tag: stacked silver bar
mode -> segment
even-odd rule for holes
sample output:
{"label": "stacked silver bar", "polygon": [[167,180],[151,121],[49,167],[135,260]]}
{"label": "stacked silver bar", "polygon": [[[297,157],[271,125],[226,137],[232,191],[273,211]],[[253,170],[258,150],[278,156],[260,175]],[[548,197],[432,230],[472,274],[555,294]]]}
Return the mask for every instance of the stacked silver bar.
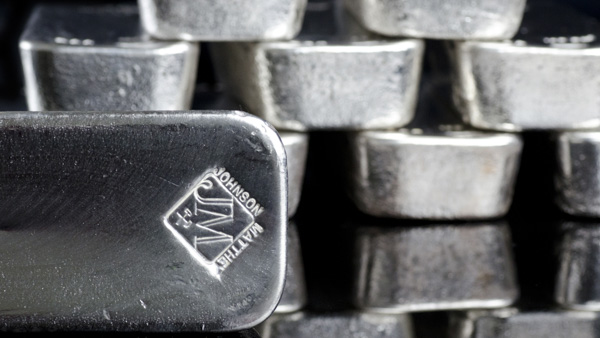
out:
{"label": "stacked silver bar", "polygon": [[[600,218],[600,104],[596,98],[600,56],[598,23],[572,11],[533,1],[526,10],[525,0],[338,0],[314,2],[303,0],[226,1],[191,0],[138,0],[138,7],[41,7],[34,11],[20,44],[29,110],[65,112],[0,117],[7,176],[0,180],[6,220],[0,224],[0,256],[12,258],[0,261],[0,329],[81,329],[230,331],[257,325],[275,312],[261,327],[262,337],[414,337],[411,312],[453,311],[451,337],[595,337],[600,331],[600,274],[598,266],[600,223],[569,221],[564,223],[555,300],[562,308],[535,312],[513,307],[519,296],[510,230],[503,218],[510,209],[523,143],[518,131],[541,130],[555,134],[558,161],[556,177],[557,205],[569,215]],[[293,218],[300,204],[310,131],[340,131],[348,136],[348,192],[363,217],[353,225],[355,239],[353,308],[324,314],[309,307],[300,238]],[[197,101],[198,109],[244,109],[276,127],[287,156],[269,125],[240,113],[188,112],[192,104],[200,42],[207,42],[219,81],[224,84],[225,93],[212,94],[218,103]],[[451,106],[438,99],[436,86],[421,86],[426,39],[444,40],[452,70]],[[27,215],[27,201],[42,206],[49,196],[56,196],[59,207]],[[46,217],[51,226],[10,233],[11,222],[28,224]],[[78,176],[81,170],[95,170],[91,157],[119,164],[98,168],[101,177],[90,174],[88,182]],[[48,167],[63,169],[74,161],[64,178],[35,165],[48,152]],[[124,197],[111,205],[112,217],[93,216],[113,195]],[[117,217],[141,204],[143,216],[124,215],[129,227],[118,227]],[[59,213],[69,202],[87,208],[81,215]],[[241,231],[230,234],[223,221],[234,214],[247,216],[231,223]],[[86,233],[94,239],[82,241],[77,224],[105,229]],[[48,252],[44,242],[31,238],[39,231],[55,243]],[[84,262],[96,259],[99,269],[90,269]],[[77,175],[82,189],[66,182]],[[102,147],[87,149],[83,137]],[[22,163],[36,168],[33,172],[20,172]],[[144,259],[125,258],[130,249]],[[84,280],[93,280],[89,286],[73,291]],[[34,277],[41,271],[48,278],[39,281]],[[105,249],[103,240],[118,244]],[[30,183],[27,174],[43,181]],[[189,229],[197,224],[202,236]],[[160,230],[150,227],[159,219]],[[286,165],[288,193],[284,189]]]}

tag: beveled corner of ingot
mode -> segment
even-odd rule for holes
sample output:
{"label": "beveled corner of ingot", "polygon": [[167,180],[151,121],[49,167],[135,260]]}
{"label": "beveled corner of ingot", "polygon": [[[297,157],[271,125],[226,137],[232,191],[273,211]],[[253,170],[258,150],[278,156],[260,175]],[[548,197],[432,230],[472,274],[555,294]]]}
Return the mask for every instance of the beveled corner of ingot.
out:
{"label": "beveled corner of ingot", "polygon": [[600,279],[600,275],[595,267],[598,265],[598,254],[600,250],[600,224],[596,222],[584,222],[572,221],[563,223],[561,227],[561,240],[559,248],[558,272],[556,282],[555,301],[564,308],[579,311],[600,311],[600,292],[596,285]]}
{"label": "beveled corner of ingot", "polygon": [[571,131],[559,133],[556,139],[557,155],[557,167],[555,173],[556,201],[561,210],[571,215],[578,216],[596,217],[600,216],[600,180],[597,173],[600,168],[598,162],[600,158],[600,132],[590,131]]}
{"label": "beveled corner of ingot", "polygon": [[316,313],[305,311],[287,314],[276,314],[268,319],[259,330],[263,338],[290,337],[296,338],[317,337],[331,337],[333,332],[338,337],[406,338],[414,338],[412,320],[408,314],[380,314],[356,311],[328,313]]}
{"label": "beveled corner of ingot", "polygon": [[266,0],[253,2],[234,0],[225,2],[200,0],[138,0],[143,27],[151,35],[160,39],[170,40],[174,39],[192,41],[259,41],[288,40],[293,38],[299,32],[307,1],[303,0]]}
{"label": "beveled corner of ingot", "polygon": [[288,216],[289,218],[293,217],[297,210],[300,201],[302,190],[308,150],[309,135],[307,133],[287,132],[281,132],[280,136],[286,150],[288,165]]}
{"label": "beveled corner of ingot", "polygon": [[588,338],[597,337],[600,326],[600,318],[596,312],[563,311],[551,308],[537,311],[525,311],[515,308],[508,308],[503,310],[485,311],[469,311],[465,314],[455,313],[451,314],[451,326],[450,336],[454,338],[498,338],[502,337],[521,338],[564,337],[577,337]]}
{"label": "beveled corner of ingot", "polygon": [[334,5],[326,6],[313,6],[307,11],[304,29],[297,38],[291,41],[248,43],[232,43],[214,44],[210,46],[216,62],[217,73],[233,96],[240,100],[253,114],[260,116],[282,130],[308,131],[313,130],[355,130],[399,127],[407,124],[413,119],[416,102],[424,48],[424,42],[417,39],[389,40],[366,33],[361,29],[354,31],[351,22],[346,25],[337,22],[336,9]]}
{"label": "beveled corner of ingot", "polygon": [[366,131],[353,134],[350,142],[352,162],[351,167],[351,194],[357,206],[364,212],[375,216],[423,219],[482,219],[499,217],[505,214],[510,206],[522,148],[521,138],[514,134],[493,134],[474,131],[447,131],[439,133],[420,129],[394,131]]}
{"label": "beveled corner of ingot", "polygon": [[354,298],[356,306],[361,309],[381,313],[400,313],[407,312],[499,308],[511,305],[517,298],[519,294],[508,226],[504,223],[481,223],[475,224],[418,225],[397,227],[371,226],[359,227],[356,234],[356,258],[357,266],[354,278],[356,282]]}
{"label": "beveled corner of ingot", "polygon": [[139,15],[136,7],[128,5],[112,6],[60,6],[40,5],[34,10],[20,39],[20,49],[25,79],[28,108],[34,111],[131,111],[156,110],[184,110],[190,108],[200,46],[194,43],[178,41],[154,41],[139,31]]}
{"label": "beveled corner of ingot", "polygon": [[452,51],[454,55],[456,74],[454,95],[467,123],[482,129],[510,131],[535,130],[567,130],[596,128],[600,126],[599,103],[588,98],[596,96],[595,89],[598,78],[594,72],[590,73],[600,59],[600,45],[597,38],[600,34],[600,25],[597,20],[566,7],[551,3],[539,2],[530,5],[518,34],[511,41],[489,42],[465,41],[453,43]]}
{"label": "beveled corner of ingot", "polygon": [[499,2],[492,0],[464,1],[414,0],[345,0],[346,6],[352,13],[365,27],[374,32],[388,36],[399,36],[434,39],[465,40],[497,40],[508,39],[515,35],[519,27],[526,4],[526,0],[511,0]]}
{"label": "beveled corner of ingot", "polygon": [[0,317],[6,330],[29,329],[156,331],[230,331],[253,327],[267,318],[276,307],[284,285],[286,252],[287,186],[285,149],[275,130],[262,120],[241,112],[145,112],[109,113],[65,112],[35,113],[0,113],[0,162],[4,163],[0,180],[0,272]]}
{"label": "beveled corner of ingot", "polygon": [[302,257],[300,242],[298,235],[296,223],[292,220],[288,221],[287,244],[286,248],[287,252],[286,279],[282,296],[274,313],[289,313],[298,311],[306,305],[307,301],[307,295],[304,272],[304,267]]}

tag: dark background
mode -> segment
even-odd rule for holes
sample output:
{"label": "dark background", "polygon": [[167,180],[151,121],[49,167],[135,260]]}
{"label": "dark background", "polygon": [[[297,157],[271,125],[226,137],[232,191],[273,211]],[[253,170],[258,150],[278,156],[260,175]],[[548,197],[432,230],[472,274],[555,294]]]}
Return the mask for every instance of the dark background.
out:
{"label": "dark background", "polygon": [[[349,297],[352,285],[353,229],[357,223],[389,226],[415,224],[399,220],[378,220],[359,213],[347,197],[345,178],[346,171],[344,153],[346,134],[338,132],[312,132],[303,196],[296,218],[302,243],[309,297],[309,309],[316,311],[328,311],[345,310],[352,307]],[[526,308],[547,308],[553,306],[552,298],[556,273],[556,244],[559,239],[558,225],[567,217],[560,213],[554,205],[553,171],[555,167],[554,148],[551,134],[540,132],[523,133],[525,144],[513,205],[507,219],[512,231],[521,295],[519,306]],[[0,110],[24,110],[23,83],[18,51],[18,39],[31,8],[37,3],[54,3],[83,4],[136,2],[132,1],[46,1],[20,0],[0,2]],[[440,337],[447,324],[446,313],[422,313],[414,316],[418,337]],[[214,90],[218,88],[207,53],[202,53],[197,81],[203,89]],[[597,18],[600,18],[600,1],[590,0],[562,0]],[[436,60],[439,44],[428,41],[427,60]],[[424,80],[429,78],[430,67],[426,64]],[[201,107],[203,102],[196,102],[195,107]]]}

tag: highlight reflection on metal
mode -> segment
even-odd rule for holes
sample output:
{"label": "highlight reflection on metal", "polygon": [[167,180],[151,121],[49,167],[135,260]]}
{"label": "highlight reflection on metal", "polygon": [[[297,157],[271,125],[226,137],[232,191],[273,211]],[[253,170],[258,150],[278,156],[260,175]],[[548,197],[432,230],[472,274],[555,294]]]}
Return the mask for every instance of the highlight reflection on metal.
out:
{"label": "highlight reflection on metal", "polygon": [[138,0],[140,11],[144,28],[153,36],[160,39],[171,40],[214,41],[244,41],[285,40],[293,38],[299,31],[307,0],[266,0],[256,1],[234,0],[221,1],[203,0]]}
{"label": "highlight reflection on metal", "polygon": [[516,309],[511,308],[502,310],[488,311],[470,311],[464,314],[458,313],[452,313],[453,328],[449,338],[502,338],[506,337],[515,338],[542,338],[555,337],[588,338],[597,337],[600,330],[600,318],[597,313],[553,310],[520,312]]}
{"label": "highlight reflection on metal", "polygon": [[306,305],[307,299],[304,271],[301,248],[296,225],[294,221],[288,221],[286,279],[281,299],[274,313],[286,313],[298,311]]}
{"label": "highlight reflection on metal", "polygon": [[294,217],[300,201],[307,157],[309,137],[307,133],[285,132],[279,132],[287,154],[288,168],[288,217]]}
{"label": "highlight reflection on metal", "polygon": [[281,42],[246,43],[227,43],[211,44],[210,48],[219,75],[232,95],[241,101],[249,111],[263,118],[281,130],[298,130],[335,129],[346,130],[384,128],[405,125],[413,118],[424,45],[421,40],[385,40],[371,35],[354,25],[344,13],[332,5],[314,4],[308,8],[302,32],[296,40]]}
{"label": "highlight reflection on metal", "polygon": [[563,211],[576,216],[600,217],[600,132],[573,131],[560,133],[556,141],[558,165],[555,178],[557,195],[557,204]]}
{"label": "highlight reflection on metal", "polygon": [[350,144],[352,156],[351,174],[352,180],[352,196],[357,206],[364,212],[375,216],[422,219],[477,219],[492,218],[504,215],[510,206],[522,145],[521,137],[511,134],[492,134],[474,131],[437,131],[415,129],[395,131],[364,131],[352,135]]}
{"label": "highlight reflection on metal", "polygon": [[600,223],[566,222],[562,226],[562,237],[559,249],[559,266],[555,297],[556,302],[564,307],[575,310],[600,311],[600,274],[598,254],[600,253]]}
{"label": "highlight reflection on metal", "polygon": [[358,229],[356,242],[357,266],[355,279],[357,283],[355,298],[356,305],[361,309],[378,312],[391,313],[450,310],[480,308],[498,308],[510,305],[517,299],[518,291],[509,230],[506,224],[480,224],[419,225],[385,226],[366,226]]}
{"label": "highlight reflection on metal", "polygon": [[391,315],[387,314],[378,314],[358,312],[334,313],[327,314],[321,313],[299,312],[291,314],[276,314],[267,320],[260,331],[263,338],[312,338],[321,337],[374,338],[414,338],[410,316],[406,314]]}
{"label": "highlight reflection on metal", "polygon": [[[0,114],[0,161],[3,165],[0,188],[0,329],[42,330],[209,331],[237,330],[255,326],[272,313],[282,292],[285,273],[285,245],[287,212],[286,161],[284,148],[276,132],[263,121],[241,112],[176,112],[105,113],[65,112]],[[214,262],[216,273],[207,262]]]}
{"label": "highlight reflection on metal", "polygon": [[132,6],[40,6],[33,13],[21,38],[20,47],[25,79],[28,105],[30,110],[107,111],[182,110],[190,108],[197,67],[199,48],[197,44],[185,42],[166,42],[152,41],[140,31],[137,8]]}
{"label": "highlight reflection on metal", "polygon": [[439,39],[469,40],[474,39],[497,40],[508,39],[516,34],[522,17],[526,0],[455,0],[451,1],[441,0],[344,0],[347,6],[365,27],[380,34],[391,36],[400,36]]}
{"label": "highlight reflection on metal", "polygon": [[600,35],[600,24],[594,19],[571,9],[542,1],[532,3],[526,13],[520,33],[512,41],[498,42],[455,42],[452,47],[455,60],[456,77],[455,98],[466,121],[479,128],[510,131],[591,128],[600,127],[600,103],[592,98],[597,96],[600,70],[600,48],[597,40]]}

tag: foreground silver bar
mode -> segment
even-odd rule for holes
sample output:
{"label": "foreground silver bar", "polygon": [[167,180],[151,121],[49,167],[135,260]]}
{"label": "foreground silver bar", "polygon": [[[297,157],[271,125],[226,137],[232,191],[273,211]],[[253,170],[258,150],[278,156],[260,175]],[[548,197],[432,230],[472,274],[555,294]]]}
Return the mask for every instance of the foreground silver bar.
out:
{"label": "foreground silver bar", "polygon": [[[279,129],[300,131],[323,129],[355,130],[360,129],[385,128],[405,125],[413,119],[424,46],[421,40],[402,40],[392,41],[370,36],[362,32],[357,33],[342,25],[348,23],[340,18],[343,14],[326,4],[309,7],[304,24],[305,28],[296,40],[285,42],[248,43],[223,43],[210,45],[218,72],[231,94],[242,102],[251,113],[259,115]],[[335,27],[327,26],[334,21]]]}
{"label": "foreground silver bar", "polygon": [[268,319],[259,331],[263,338],[314,338],[318,337],[373,338],[414,338],[410,315],[402,314],[395,315],[383,314],[376,314],[355,312],[326,314],[305,312],[300,312],[295,314],[275,315]]}
{"label": "foreground silver bar", "polygon": [[567,8],[541,2],[531,6],[523,24],[520,34],[511,41],[499,42],[456,42],[453,46],[457,72],[455,90],[455,97],[466,121],[479,128],[510,131],[591,128],[600,127],[600,102],[589,98],[597,97],[597,84],[599,80],[600,45],[597,38],[600,34],[600,26],[596,20]]}
{"label": "foreground silver bar", "polygon": [[600,217],[600,132],[593,132],[578,131],[574,132],[562,132],[557,139],[557,149],[558,167],[555,178],[557,195],[557,203],[562,210],[570,214],[578,216]]}
{"label": "foreground silver bar", "polygon": [[276,307],[283,288],[285,271],[286,205],[286,161],[284,148],[276,132],[263,121],[242,112],[196,112],[92,113],[0,113],[0,197],[0,328],[35,330],[227,331],[252,327],[267,318]]}
{"label": "foreground silver bar", "polygon": [[501,1],[491,0],[455,0],[451,1],[439,0],[344,0],[347,6],[365,27],[380,34],[391,36],[400,36],[437,39],[467,40],[472,39],[480,39],[495,40],[508,39],[515,35],[519,27],[525,6],[526,0],[505,0]]}
{"label": "foreground silver bar", "polygon": [[250,41],[273,40],[287,40],[293,38],[299,31],[307,0],[266,0],[256,1],[234,0],[221,1],[201,0],[138,0],[140,11],[144,28],[152,35],[158,38],[170,40],[215,41]]}
{"label": "foreground silver bar", "polygon": [[352,156],[351,172],[352,184],[351,190],[353,199],[360,210],[371,215],[387,217],[425,219],[479,219],[499,217],[505,214],[510,207],[522,146],[522,142],[519,136],[512,134],[494,134],[472,131],[443,131],[413,129],[396,131],[368,131],[352,134],[350,143]]}
{"label": "foreground silver bar", "polygon": [[190,108],[199,52],[197,44],[185,42],[163,42],[151,41],[140,32],[137,8],[130,6],[118,6],[92,7],[70,6],[57,7],[41,6],[34,11],[21,38],[20,47],[26,85],[26,91],[29,110],[77,111],[184,110]]}
{"label": "foreground silver bar", "polygon": [[432,225],[391,227],[375,226],[359,228],[356,241],[356,252],[358,265],[355,278],[357,282],[355,302],[360,309],[385,313],[392,313],[483,308],[497,308],[510,305],[516,300],[518,293],[509,229],[506,224],[483,224]]}
{"label": "foreground silver bar", "polygon": [[559,253],[559,271],[556,286],[556,302],[566,308],[577,310],[583,310],[600,311],[600,271],[598,267],[600,263],[599,257],[600,249],[600,223],[565,222],[562,227],[562,240]]}
{"label": "foreground silver bar", "polygon": [[287,244],[287,255],[286,278],[285,284],[280,302],[275,310],[275,313],[287,313],[297,311],[304,307],[307,301],[307,297],[302,256],[301,248],[296,225],[294,221],[288,221]]}
{"label": "foreground silver bar", "polygon": [[493,311],[472,311],[465,314],[457,313],[453,315],[454,328],[449,337],[454,338],[545,338],[554,337],[587,338],[598,337],[600,333],[600,317],[595,313],[590,313],[570,311],[550,311],[520,312],[513,308]]}
{"label": "foreground silver bar", "polygon": [[302,189],[308,150],[308,145],[309,137],[307,133],[281,132],[280,136],[286,150],[288,165],[288,217],[293,217],[296,212],[300,201]]}

